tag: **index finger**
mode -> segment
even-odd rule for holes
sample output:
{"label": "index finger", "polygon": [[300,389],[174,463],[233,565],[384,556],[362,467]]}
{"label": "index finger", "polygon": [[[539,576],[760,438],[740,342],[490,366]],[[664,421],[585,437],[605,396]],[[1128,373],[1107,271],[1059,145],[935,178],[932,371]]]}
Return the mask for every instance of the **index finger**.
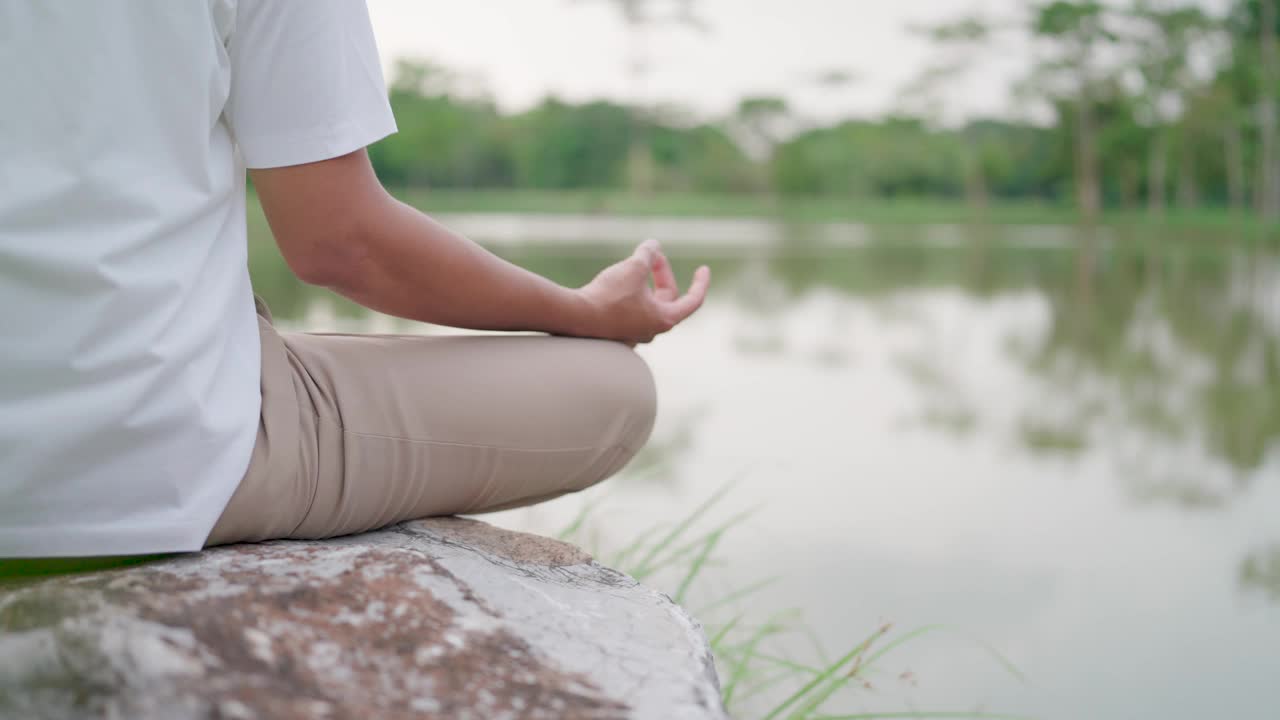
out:
{"label": "index finger", "polygon": [[652,270],[655,264],[657,258],[660,253],[660,249],[656,240],[650,239],[638,245],[633,252],[633,256],[645,263],[646,268]]}
{"label": "index finger", "polygon": [[655,289],[658,291],[660,299],[667,300],[673,300],[677,298],[679,291],[675,276],[668,258],[659,250],[656,255],[652,268]]}
{"label": "index finger", "polygon": [[666,319],[673,325],[680,323],[693,314],[703,303],[709,288],[710,278],[710,267],[702,266],[697,269],[688,292],[683,296],[666,304],[665,309]]}

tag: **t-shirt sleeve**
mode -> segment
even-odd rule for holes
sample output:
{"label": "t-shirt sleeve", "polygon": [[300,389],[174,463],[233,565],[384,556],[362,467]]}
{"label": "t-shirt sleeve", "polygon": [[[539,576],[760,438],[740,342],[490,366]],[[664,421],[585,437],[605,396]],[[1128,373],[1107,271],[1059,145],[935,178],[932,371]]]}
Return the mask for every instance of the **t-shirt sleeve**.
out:
{"label": "t-shirt sleeve", "polygon": [[232,73],[226,116],[247,168],[272,168],[314,162],[344,155],[366,146],[396,131],[365,0],[239,0],[234,29],[228,43]]}

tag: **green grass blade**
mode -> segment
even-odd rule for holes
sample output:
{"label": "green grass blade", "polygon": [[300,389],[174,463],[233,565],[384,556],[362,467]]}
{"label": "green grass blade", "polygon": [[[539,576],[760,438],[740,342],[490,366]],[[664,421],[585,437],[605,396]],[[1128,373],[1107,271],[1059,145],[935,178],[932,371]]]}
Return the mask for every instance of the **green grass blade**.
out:
{"label": "green grass blade", "polygon": [[981,648],[1010,675],[1024,684],[1029,684],[1029,679],[1014,663],[996,649],[993,645],[974,636],[952,629],[947,629]]}
{"label": "green grass blade", "polygon": [[715,532],[706,539],[702,550],[694,560],[684,578],[678,587],[674,597],[675,603],[683,605],[687,591],[692,583],[699,575],[704,565],[722,537],[722,532]]}
{"label": "green grass blade", "polygon": [[556,538],[563,541],[568,541],[575,536],[581,529],[590,515],[599,507],[603,500],[603,496],[598,496],[583,503],[581,509],[570,524],[556,534]]}
{"label": "green grass blade", "polygon": [[725,497],[730,490],[738,483],[736,478],[720,487],[716,492],[682,520],[648,552],[640,562],[638,567],[647,568],[658,555],[678,539],[702,516]]}
{"label": "green grass blade", "polygon": [[835,662],[831,664],[819,675],[808,682],[765,716],[762,720],[773,720],[789,708],[808,696],[843,668],[847,664],[863,654],[878,639],[888,631],[888,626],[884,626],[869,636],[861,643]]}
{"label": "green grass blade", "polygon": [[862,675],[865,669],[856,657],[853,666],[848,672],[836,674],[830,677],[821,685],[809,693],[803,700],[803,704],[791,714],[790,718],[803,720],[810,717],[812,713],[824,706],[833,695],[855,679],[862,679]]}
{"label": "green grass blade", "polygon": [[976,645],[981,648],[1010,675],[1024,684],[1028,682],[1026,675],[1013,663],[988,643],[947,626],[935,624],[921,627],[896,639],[867,659],[866,666],[871,667],[878,659],[894,649],[911,640],[926,634],[937,632],[944,632],[956,635]]}
{"label": "green grass blade", "polygon": [[[944,625],[930,625],[918,628],[895,638],[857,664],[854,671],[843,677],[831,674],[826,680],[811,684],[804,692],[803,702],[792,715],[793,718],[807,718],[829,700],[831,696],[850,681],[872,670],[878,661],[894,650],[913,640],[930,633],[948,630]],[[971,713],[932,715],[931,717],[978,717]],[[914,717],[908,713],[897,717]],[[1012,668],[1017,676],[1016,668]],[[874,714],[870,717],[880,717]]]}
{"label": "green grass blade", "polygon": [[770,577],[761,580],[733,591],[719,599],[698,609],[692,613],[696,617],[703,617],[712,611],[755,593],[776,582],[780,578]]}
{"label": "green grass blade", "polygon": [[724,704],[728,707],[732,704],[734,695],[739,685],[747,674],[755,654],[755,649],[765,638],[786,630],[785,626],[775,624],[771,621],[757,629],[742,645],[742,651],[736,662],[730,666],[729,679],[725,686],[723,693]]}
{"label": "green grass blade", "polygon": [[725,532],[759,510],[759,508],[755,507],[739,513],[710,531],[680,546],[661,558],[636,568],[633,574],[638,579],[643,576],[647,576],[661,569],[690,554],[700,548],[710,535]]}
{"label": "green grass blade", "polygon": [[825,666],[831,662],[830,654],[819,638],[814,630],[810,626],[803,629],[804,635],[810,642],[820,662]]}
{"label": "green grass blade", "polygon": [[988,712],[961,712],[920,710],[913,712],[909,711],[891,712],[861,712],[855,715],[819,715],[811,720],[963,720],[1037,720],[1032,717],[1025,715],[993,715]]}
{"label": "green grass blade", "polygon": [[718,648],[728,634],[730,632],[737,627],[743,616],[739,615],[733,618],[724,626],[718,630],[714,636],[709,639],[709,644],[712,648],[714,653],[718,654]]}
{"label": "green grass blade", "polygon": [[795,677],[795,672],[785,670],[775,675],[768,677],[757,682],[752,683],[750,687],[738,694],[737,699],[740,702],[744,702],[750,699],[758,696],[768,691],[784,681]]}
{"label": "green grass blade", "polygon": [[625,566],[631,556],[641,551],[657,533],[664,529],[665,524],[658,524],[644,531],[638,536],[626,547],[614,554],[607,564],[632,575]]}
{"label": "green grass blade", "polygon": [[863,664],[864,667],[869,668],[873,666],[877,661],[888,653],[910,641],[924,635],[940,631],[945,630],[945,626],[939,625],[926,625],[899,636],[868,657]]}
{"label": "green grass blade", "polygon": [[792,670],[792,671],[811,675],[817,675],[823,673],[823,668],[816,667],[767,654],[761,653],[757,653],[755,657],[759,660]]}
{"label": "green grass blade", "polygon": [[[795,628],[789,624],[793,618],[787,617],[798,615],[798,611],[783,611],[773,614],[764,625],[748,626],[740,626],[740,629],[752,629],[753,631],[768,630],[770,634],[780,634],[784,632],[794,632]],[[723,646],[726,653],[738,652],[750,644],[750,637],[736,644]]]}

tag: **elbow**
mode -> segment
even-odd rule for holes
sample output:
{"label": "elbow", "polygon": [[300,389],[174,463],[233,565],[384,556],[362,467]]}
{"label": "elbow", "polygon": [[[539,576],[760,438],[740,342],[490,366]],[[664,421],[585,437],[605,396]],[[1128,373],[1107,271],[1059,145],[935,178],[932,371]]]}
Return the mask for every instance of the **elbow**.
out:
{"label": "elbow", "polygon": [[367,264],[368,250],[362,238],[355,232],[335,232],[311,238],[304,242],[293,244],[293,251],[285,254],[286,262],[295,275],[304,283],[341,291],[358,289]]}
{"label": "elbow", "polygon": [[376,270],[373,245],[382,241],[378,220],[384,214],[386,194],[373,173],[365,152],[361,151],[314,163],[253,171],[253,177],[270,227],[288,267],[305,283],[341,290],[361,288],[364,276]]}
{"label": "elbow", "polygon": [[319,259],[308,258],[308,259],[289,262],[290,267],[297,278],[305,284],[329,288],[339,288],[346,284],[349,279],[344,271],[335,263]]}

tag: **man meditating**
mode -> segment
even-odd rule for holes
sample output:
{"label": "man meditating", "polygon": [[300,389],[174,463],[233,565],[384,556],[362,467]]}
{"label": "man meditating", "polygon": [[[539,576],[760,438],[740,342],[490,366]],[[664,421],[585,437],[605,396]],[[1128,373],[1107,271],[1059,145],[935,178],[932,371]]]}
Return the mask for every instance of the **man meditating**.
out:
{"label": "man meditating", "polygon": [[[279,538],[321,538],[358,532],[421,516],[488,511],[528,504],[586,488],[618,471],[647,439],[656,408],[650,371],[630,348],[672,328],[700,307],[710,274],[701,267],[683,297],[661,248],[648,241],[582,288],[568,289],[505,262],[387,195],[375,176],[363,148],[395,130],[364,0],[140,0],[106,3],[0,0],[0,508],[0,558],[118,556],[193,551],[208,545]],[[298,276],[382,313],[455,327],[549,334],[472,337],[317,335],[277,333],[264,306],[255,306],[246,265],[245,167],[251,175],[282,255]]]}

